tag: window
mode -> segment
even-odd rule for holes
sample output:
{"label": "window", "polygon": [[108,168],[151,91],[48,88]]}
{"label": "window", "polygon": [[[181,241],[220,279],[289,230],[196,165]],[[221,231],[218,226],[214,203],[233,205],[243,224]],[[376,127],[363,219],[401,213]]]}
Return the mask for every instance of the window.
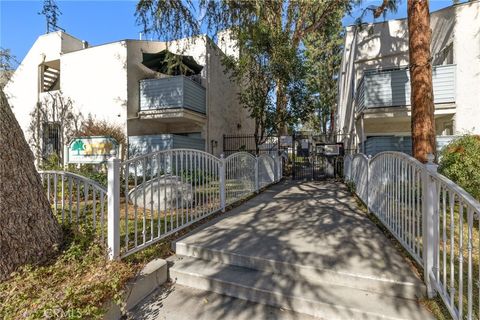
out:
{"label": "window", "polygon": [[54,61],[46,62],[39,66],[40,84],[40,92],[45,92],[52,91],[60,89],[60,63],[58,59]]}
{"label": "window", "polygon": [[61,154],[62,150],[61,146],[60,125],[61,124],[53,122],[43,123],[42,130],[42,155],[45,160],[52,155],[55,154],[61,158]]}

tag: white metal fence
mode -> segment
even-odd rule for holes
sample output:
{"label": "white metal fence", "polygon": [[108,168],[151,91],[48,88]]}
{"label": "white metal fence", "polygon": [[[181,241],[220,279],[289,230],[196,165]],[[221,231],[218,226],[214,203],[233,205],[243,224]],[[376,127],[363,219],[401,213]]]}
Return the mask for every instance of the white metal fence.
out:
{"label": "white metal fence", "polygon": [[224,211],[227,206],[245,198],[265,187],[280,180],[282,176],[282,158],[265,155],[257,157],[245,152],[234,153],[226,158],[218,158],[203,151],[187,149],[172,149],[139,156],[122,162],[113,156],[108,162],[108,190],[95,181],[73,173],[60,171],[39,171],[54,212],[62,223],[70,223],[75,225],[87,223],[108,246],[110,259],[114,259],[128,256],[220,210]]}
{"label": "white metal fence", "polygon": [[430,297],[438,293],[446,305],[454,319],[480,319],[480,271],[479,267],[480,253],[480,203],[452,181],[437,172],[437,166],[432,162],[433,158],[425,165],[405,154],[396,152],[382,152],[370,159],[360,154],[345,157],[345,179],[355,184],[356,193],[369,209],[389,230],[412,256],[424,268],[424,277]]}
{"label": "white metal fence", "polygon": [[81,224],[89,226],[99,235],[101,241],[105,241],[107,232],[106,228],[107,212],[107,190],[95,181],[74,173],[61,171],[38,171],[41,178],[49,200],[52,205],[53,212],[62,224],[66,224],[77,225]]}
{"label": "white metal fence", "polygon": [[225,210],[226,206],[242,199],[281,179],[281,158],[265,155],[255,157],[245,152],[239,152],[224,158],[218,158],[210,154],[198,150],[182,149],[172,149],[144,155],[122,162],[114,157],[108,161],[108,245],[111,258],[125,257],[146,247],[220,210]]}

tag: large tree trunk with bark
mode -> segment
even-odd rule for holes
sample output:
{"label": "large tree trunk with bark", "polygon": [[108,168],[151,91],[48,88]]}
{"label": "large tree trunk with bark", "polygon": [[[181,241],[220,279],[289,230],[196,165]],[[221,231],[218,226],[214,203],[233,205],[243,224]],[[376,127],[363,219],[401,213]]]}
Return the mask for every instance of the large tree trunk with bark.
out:
{"label": "large tree trunk with bark", "polygon": [[62,234],[61,228],[53,214],[41,182],[40,177],[34,165],[34,157],[26,141],[23,133],[12,111],[2,90],[0,90],[0,213],[0,280],[6,279],[17,267],[29,263],[40,263],[46,260],[55,250],[61,242]]}
{"label": "large tree trunk with bark", "polygon": [[411,119],[412,143],[412,152],[414,157],[423,163],[427,162],[427,154],[436,152],[435,129],[434,110],[432,76],[432,72],[430,48],[431,36],[429,6],[428,0],[408,0],[408,18],[409,40],[410,75],[411,79],[411,97],[412,115]]}

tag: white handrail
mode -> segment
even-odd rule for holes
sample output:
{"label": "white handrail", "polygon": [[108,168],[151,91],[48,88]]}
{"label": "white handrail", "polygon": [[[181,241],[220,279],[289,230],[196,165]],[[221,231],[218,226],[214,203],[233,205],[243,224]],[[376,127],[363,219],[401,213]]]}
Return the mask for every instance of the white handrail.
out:
{"label": "white handrail", "polygon": [[41,175],[47,174],[51,174],[62,175],[66,177],[71,177],[80,180],[89,184],[96,187],[97,189],[102,191],[106,193],[107,191],[105,187],[100,184],[96,181],[78,174],[66,171],[45,170],[41,170],[37,172]]}
{"label": "white handrail", "polygon": [[168,154],[174,151],[194,152],[197,153],[202,154],[207,157],[220,161],[220,159],[213,155],[207,152],[201,150],[195,149],[184,148],[181,148],[177,149],[172,149],[162,150],[156,151],[131,158],[128,159],[123,162],[123,164],[126,164],[144,159],[146,159],[150,158],[159,154]]}

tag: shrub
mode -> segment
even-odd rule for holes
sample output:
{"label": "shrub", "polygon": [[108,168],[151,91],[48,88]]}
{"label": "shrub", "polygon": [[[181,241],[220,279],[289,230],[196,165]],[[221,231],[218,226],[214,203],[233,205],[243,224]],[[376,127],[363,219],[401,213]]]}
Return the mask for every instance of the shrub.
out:
{"label": "shrub", "polygon": [[68,171],[75,173],[93,180],[97,182],[101,185],[106,188],[108,184],[108,179],[106,167],[103,165],[83,164],[77,168],[73,165],[69,165]]}
{"label": "shrub", "polygon": [[65,242],[60,254],[48,263],[40,266],[34,265],[27,265],[15,272],[10,279],[0,283],[0,319],[103,319],[107,306],[107,302],[111,299],[118,303],[122,303],[123,291],[126,282],[134,276],[139,269],[140,265],[121,261],[110,261],[106,259],[104,246],[93,238],[93,232],[87,228],[73,229],[65,227]]}
{"label": "shrub", "polygon": [[55,153],[51,153],[40,165],[40,169],[43,170],[54,170],[59,171],[63,170],[63,168],[60,164],[60,160],[59,156]]}
{"label": "shrub", "polygon": [[446,146],[441,153],[439,171],[444,175],[459,185],[476,198],[480,200],[480,135],[465,135],[457,139],[456,139]]}
{"label": "shrub", "polygon": [[115,139],[120,145],[125,146],[126,142],[126,137],[123,128],[119,125],[108,122],[104,120],[98,120],[93,118],[90,116],[83,122],[81,130],[79,135],[84,136],[109,136]]}

